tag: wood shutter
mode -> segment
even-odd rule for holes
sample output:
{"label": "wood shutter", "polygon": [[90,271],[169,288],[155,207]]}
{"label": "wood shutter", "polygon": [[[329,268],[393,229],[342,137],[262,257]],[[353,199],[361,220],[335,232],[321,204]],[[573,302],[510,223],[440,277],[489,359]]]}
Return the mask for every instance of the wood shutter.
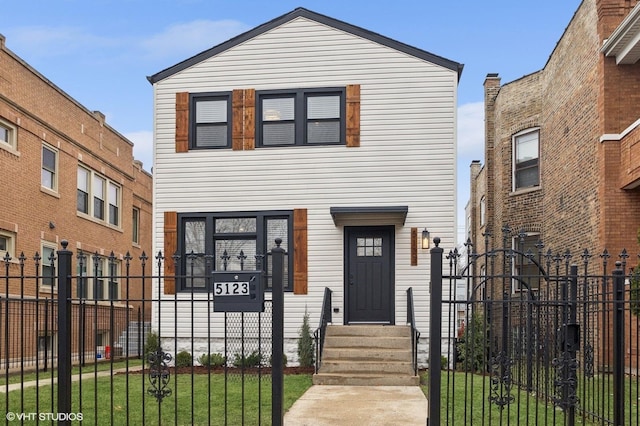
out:
{"label": "wood shutter", "polygon": [[189,92],[180,92],[176,94],[176,112],[175,151],[176,153],[183,152],[188,152],[189,121]]}
{"label": "wood shutter", "polygon": [[410,261],[410,265],[413,266],[417,266],[418,264],[418,228],[412,227],[411,230],[411,241],[410,248],[411,246]]}
{"label": "wood shutter", "polygon": [[347,85],[346,90],[346,147],[360,147],[360,85]]}
{"label": "wood shutter", "polygon": [[164,290],[164,294],[175,294],[175,262],[173,257],[177,250],[177,212],[169,211],[164,212]]}
{"label": "wood shutter", "polygon": [[294,294],[307,294],[308,290],[308,254],[307,250],[308,246],[307,237],[307,209],[294,209],[293,216],[293,264]]}
{"label": "wood shutter", "polygon": [[232,150],[251,150],[255,149],[255,89],[234,89],[232,93]]}

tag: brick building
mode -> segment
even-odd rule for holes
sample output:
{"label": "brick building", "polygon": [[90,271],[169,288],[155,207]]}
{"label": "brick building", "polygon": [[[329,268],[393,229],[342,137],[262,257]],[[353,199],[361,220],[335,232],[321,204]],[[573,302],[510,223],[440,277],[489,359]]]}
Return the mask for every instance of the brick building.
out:
{"label": "brick building", "polygon": [[[3,273],[28,276],[26,280],[6,280],[0,287],[0,296],[22,300],[55,298],[55,281],[49,277],[55,275],[55,263],[49,257],[60,249],[62,240],[67,240],[74,255],[73,272],[86,277],[73,283],[73,296],[91,301],[93,314],[110,306],[117,311],[129,310],[137,317],[143,292],[139,282],[125,284],[120,278],[111,278],[124,272],[127,252],[132,258],[130,275],[140,275],[138,258],[144,251],[151,259],[152,177],[133,156],[133,144],[105,122],[105,116],[98,111],[89,111],[7,48],[4,37],[0,36],[0,160],[5,187],[0,196],[0,254]],[[11,326],[31,321],[24,315],[21,320],[7,302],[3,314],[3,322]],[[19,346],[28,346],[34,342],[12,342],[4,337],[4,354]],[[51,345],[55,339],[55,329],[47,336],[38,336],[38,343],[48,339]],[[139,316],[150,317],[150,302]],[[81,262],[74,256],[84,253],[87,257]],[[42,258],[38,263],[32,259],[37,252]],[[19,261],[22,253],[25,257],[24,262]],[[150,295],[150,281],[146,293]],[[98,320],[88,319],[94,325]]]}
{"label": "brick building", "polygon": [[597,253],[605,249],[638,251],[637,232],[640,227],[640,144],[640,48],[640,6],[630,0],[583,0],[543,69],[503,85],[498,74],[488,74],[485,81],[485,164],[471,163],[471,198],[468,211],[470,227],[468,234],[476,247],[483,246],[482,234],[489,231],[500,238],[502,225],[507,224],[516,232],[523,230],[527,233],[527,241],[541,239],[547,247],[578,252],[586,248]]}

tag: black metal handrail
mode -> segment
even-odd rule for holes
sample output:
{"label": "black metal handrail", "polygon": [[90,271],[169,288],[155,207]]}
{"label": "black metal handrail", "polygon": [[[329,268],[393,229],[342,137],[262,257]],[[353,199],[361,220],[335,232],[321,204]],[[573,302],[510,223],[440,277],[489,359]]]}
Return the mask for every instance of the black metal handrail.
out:
{"label": "black metal handrail", "polygon": [[420,333],[416,328],[414,307],[413,294],[412,288],[411,287],[407,289],[407,323],[410,324],[411,329],[412,347],[412,360],[414,372],[414,376],[418,374],[418,344]]}
{"label": "black metal handrail", "polygon": [[327,325],[332,322],[332,312],[331,299],[332,291],[326,286],[324,293],[321,315],[318,328],[314,332],[314,338],[316,347],[315,362],[315,373],[317,373],[319,369],[321,361]]}

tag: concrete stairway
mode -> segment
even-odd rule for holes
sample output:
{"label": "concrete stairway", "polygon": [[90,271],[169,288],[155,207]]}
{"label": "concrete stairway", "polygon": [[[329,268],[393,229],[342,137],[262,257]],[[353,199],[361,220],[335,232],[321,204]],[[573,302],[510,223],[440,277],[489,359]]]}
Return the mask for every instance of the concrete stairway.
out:
{"label": "concrete stairway", "polygon": [[413,374],[412,358],[411,331],[410,326],[369,325],[355,325],[343,326],[331,325],[327,327],[321,364],[318,373],[313,375],[313,383],[319,385],[350,385],[373,386],[413,386],[419,384],[419,377]]}

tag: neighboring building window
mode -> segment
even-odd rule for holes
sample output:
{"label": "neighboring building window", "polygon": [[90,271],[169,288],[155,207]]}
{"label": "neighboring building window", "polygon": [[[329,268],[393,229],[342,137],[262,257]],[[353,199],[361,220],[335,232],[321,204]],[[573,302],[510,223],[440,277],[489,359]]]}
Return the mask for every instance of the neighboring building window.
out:
{"label": "neighboring building window", "polygon": [[484,226],[486,223],[486,198],[487,197],[483,196],[480,201],[480,226]]}
{"label": "neighboring building window", "polygon": [[55,191],[57,190],[57,158],[58,152],[53,148],[47,145],[42,145],[42,162],[41,185],[46,188]]}
{"label": "neighboring building window", "polygon": [[76,292],[78,298],[98,300],[120,300],[120,262],[114,259],[95,255],[95,254],[79,252],[78,256],[77,271],[77,287]]}
{"label": "neighboring building window", "polygon": [[275,244],[275,238],[282,238],[282,246],[286,251],[284,281],[285,290],[292,291],[292,272],[289,267],[292,257],[290,240],[292,235],[292,211],[267,212],[188,214],[179,214],[180,234],[179,250],[180,256],[180,275],[184,276],[181,286],[182,290],[196,290],[211,291],[208,278],[212,270],[223,271],[234,271],[262,269],[266,271],[266,287],[271,288],[271,263],[270,256],[264,256]]}
{"label": "neighboring building window", "polygon": [[121,187],[115,183],[96,173],[79,165],[77,173],[77,211],[84,214],[91,216],[95,219],[106,222],[116,227],[120,226],[121,208]]}
{"label": "neighboring building window", "polygon": [[109,222],[111,225],[118,226],[119,224],[119,210],[120,200],[120,187],[111,182],[110,181],[108,185],[109,189],[108,195],[109,211]]}
{"label": "neighboring building window", "polygon": [[15,258],[15,234],[11,232],[0,230],[0,261],[3,261],[7,256],[11,258]]}
{"label": "neighboring building window", "polygon": [[539,234],[528,234],[523,237],[519,236],[514,238],[513,245],[516,254],[513,259],[514,265],[513,269],[514,273],[514,292],[526,291],[527,290],[535,291],[539,289],[540,283],[541,270],[533,261],[539,261],[538,256],[538,250]]}
{"label": "neighboring building window", "polygon": [[529,130],[520,133],[514,136],[514,190],[539,186],[540,181],[539,170],[539,129],[533,130]]}
{"label": "neighboring building window", "polygon": [[140,243],[139,242],[140,211],[138,208],[133,208],[132,213],[132,242],[136,244]]}
{"label": "neighboring building window", "polygon": [[329,144],[345,144],[345,95],[344,89],[302,89],[293,91],[266,91],[258,93],[258,146],[266,147],[271,146],[308,145]]}
{"label": "neighboring building window", "polygon": [[54,245],[43,245],[42,248],[40,264],[41,264],[41,275],[42,279],[41,284],[46,287],[53,288],[55,283],[56,271],[55,272],[56,251],[57,247]]}
{"label": "neighboring building window", "polygon": [[191,148],[227,148],[231,146],[231,105],[230,96],[227,92],[226,94],[191,94],[191,111],[193,112],[192,129],[192,133]]}
{"label": "neighboring building window", "polygon": [[11,148],[9,149],[16,150],[16,128],[12,125],[6,121],[0,120],[0,147]]}

